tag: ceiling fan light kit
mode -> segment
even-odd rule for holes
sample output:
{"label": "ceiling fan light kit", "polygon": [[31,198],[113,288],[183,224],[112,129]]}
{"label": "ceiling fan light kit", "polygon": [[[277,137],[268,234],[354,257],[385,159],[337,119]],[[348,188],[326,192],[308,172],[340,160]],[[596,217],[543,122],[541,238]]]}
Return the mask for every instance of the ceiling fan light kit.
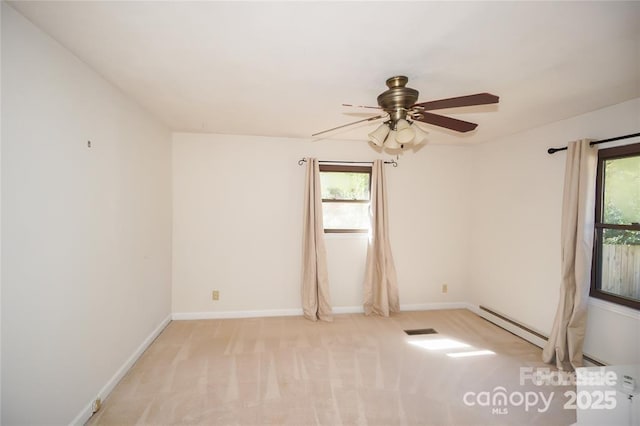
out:
{"label": "ceiling fan light kit", "polygon": [[396,128],[397,132],[396,139],[400,144],[407,144],[413,142],[414,136],[415,136],[415,132],[412,128],[410,124],[404,119],[399,119],[396,124]]}
{"label": "ceiling fan light kit", "polygon": [[[474,130],[478,124],[427,112],[433,110],[499,103],[499,97],[488,93],[484,93],[417,103],[419,91],[405,86],[409,79],[405,76],[394,76],[386,80],[387,89],[377,97],[378,106],[388,115],[388,120],[368,135],[369,141],[377,146],[392,149],[402,149],[406,145],[424,143],[427,133],[412,121],[418,121],[463,133]],[[385,116],[379,115],[373,117],[337,127],[314,134],[314,136],[333,130],[366,121],[376,120]]]}
{"label": "ceiling fan light kit", "polygon": [[369,141],[377,146],[382,147],[385,140],[390,132],[390,128],[386,124],[382,124],[372,132],[368,134]]}
{"label": "ceiling fan light kit", "polygon": [[398,143],[397,138],[397,131],[395,130],[391,130],[383,146],[389,149],[401,149],[402,145]]}
{"label": "ceiling fan light kit", "polygon": [[390,122],[386,122],[382,124],[372,132],[368,134],[369,141],[379,147],[384,147],[390,149],[403,149],[407,145],[417,145],[425,142],[426,132],[412,122],[403,119],[396,121],[396,128],[392,131]]}
{"label": "ceiling fan light kit", "polygon": [[413,143],[416,145],[426,142],[427,132],[422,129],[418,126],[413,124],[412,128],[415,133],[414,140],[413,138]]}

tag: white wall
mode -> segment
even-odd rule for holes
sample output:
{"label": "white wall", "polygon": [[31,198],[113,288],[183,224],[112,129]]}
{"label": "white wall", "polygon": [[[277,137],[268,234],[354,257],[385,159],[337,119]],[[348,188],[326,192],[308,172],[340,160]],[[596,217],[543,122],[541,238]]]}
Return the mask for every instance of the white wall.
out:
{"label": "white wall", "polygon": [[68,424],[77,416],[147,337],[170,313],[171,243],[170,132],[67,51],[2,2],[2,424]]}
{"label": "white wall", "polygon": [[[638,132],[640,128],[640,98],[621,104],[527,131],[475,147],[473,154],[474,167],[472,192],[473,212],[468,219],[473,223],[469,297],[472,302],[489,307],[549,335],[558,303],[560,267],[560,220],[565,161],[565,151],[550,155],[545,151],[550,147],[566,146],[568,141],[584,138],[602,139]],[[636,312],[596,301],[591,303],[585,347],[585,353],[611,364],[640,363],[640,315]]]}
{"label": "white wall", "polygon": [[[299,309],[301,225],[304,168],[296,164],[302,156],[344,160],[369,160],[382,157],[364,143],[200,134],[173,134],[171,154],[169,132],[92,71],[3,3],[2,8],[2,152],[1,164],[2,280],[1,318],[2,322],[2,423],[69,423],[171,311],[178,313],[260,311]],[[640,99],[630,102],[532,130],[477,147],[428,145],[416,154],[404,154],[396,168],[389,167],[391,235],[404,308],[423,304],[468,301],[489,306],[548,334],[557,304],[559,265],[559,226],[564,154],[546,155],[546,148],[584,137],[604,138],[640,129]],[[593,302],[585,351],[609,363],[639,362],[638,313]],[[338,308],[361,306],[366,239],[356,236],[328,236],[327,244],[333,305]],[[221,291],[221,301],[210,300],[213,288]],[[449,294],[439,292],[443,283],[449,284]]]}
{"label": "white wall", "polygon": [[[300,308],[300,263],[304,169],[296,163],[303,157],[314,156],[320,159],[365,161],[377,158],[390,158],[377,153],[365,143],[323,140],[314,142],[298,139],[195,134],[173,134],[173,312],[178,313],[241,311],[289,310]],[[398,167],[387,166],[387,177],[390,188],[390,232],[400,283],[401,305],[464,301],[468,254],[468,216],[470,204],[467,198],[470,179],[470,150],[465,147],[426,146],[417,155],[407,154],[400,158]],[[366,237],[338,235],[326,237],[333,307],[356,307],[362,305],[362,284],[366,251]],[[220,289],[220,301],[210,300],[213,289]],[[440,285],[449,283],[449,294],[440,294]]]}

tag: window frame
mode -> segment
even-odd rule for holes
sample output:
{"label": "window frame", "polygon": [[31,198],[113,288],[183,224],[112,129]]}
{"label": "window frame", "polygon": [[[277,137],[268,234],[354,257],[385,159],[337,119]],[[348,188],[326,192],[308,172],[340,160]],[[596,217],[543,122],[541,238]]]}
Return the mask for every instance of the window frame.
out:
{"label": "window frame", "polygon": [[[337,199],[328,199],[322,198],[322,204],[326,203],[358,203],[369,204],[371,201],[371,189],[372,169],[372,165],[353,165],[331,164],[320,164],[319,169],[320,173],[325,172],[350,173],[363,173],[368,174],[369,182],[369,196],[367,200]],[[361,228],[327,228],[323,226],[325,234],[364,234],[369,232],[369,229]]]}
{"label": "window frame", "polygon": [[598,150],[598,155],[596,179],[595,216],[594,229],[593,252],[590,289],[589,296],[628,307],[636,310],[640,310],[640,300],[625,297],[602,291],[601,289],[602,251],[602,235],[605,229],[614,229],[623,230],[640,231],[640,224],[611,224],[603,223],[604,201],[604,165],[607,160],[612,160],[640,156],[640,143],[626,145]]}

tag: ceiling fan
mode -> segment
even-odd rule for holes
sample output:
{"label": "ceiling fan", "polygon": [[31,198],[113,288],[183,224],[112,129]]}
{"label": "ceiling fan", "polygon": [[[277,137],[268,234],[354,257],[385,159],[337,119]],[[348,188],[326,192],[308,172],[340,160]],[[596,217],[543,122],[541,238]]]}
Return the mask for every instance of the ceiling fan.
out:
{"label": "ceiling fan", "polygon": [[[413,124],[411,120],[418,121],[464,133],[475,129],[477,124],[432,113],[427,111],[459,107],[494,104],[499,102],[499,97],[488,93],[482,93],[419,103],[416,103],[420,92],[406,86],[409,79],[405,76],[394,76],[386,80],[387,89],[377,97],[378,107],[363,107],[365,108],[382,109],[385,113],[322,131],[311,135],[316,136],[331,131],[356,124],[388,117],[388,121],[369,134],[369,140],[376,145],[392,149],[403,148],[405,144],[420,143],[426,134],[423,130]],[[348,104],[342,106],[354,106]]]}

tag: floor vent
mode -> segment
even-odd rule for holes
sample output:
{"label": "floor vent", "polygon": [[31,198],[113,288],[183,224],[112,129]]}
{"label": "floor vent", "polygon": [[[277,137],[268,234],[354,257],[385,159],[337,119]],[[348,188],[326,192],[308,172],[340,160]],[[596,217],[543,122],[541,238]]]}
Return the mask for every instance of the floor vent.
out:
{"label": "floor vent", "polygon": [[434,334],[438,334],[438,333],[435,329],[431,328],[427,328],[427,329],[404,330],[407,335],[419,335]]}

